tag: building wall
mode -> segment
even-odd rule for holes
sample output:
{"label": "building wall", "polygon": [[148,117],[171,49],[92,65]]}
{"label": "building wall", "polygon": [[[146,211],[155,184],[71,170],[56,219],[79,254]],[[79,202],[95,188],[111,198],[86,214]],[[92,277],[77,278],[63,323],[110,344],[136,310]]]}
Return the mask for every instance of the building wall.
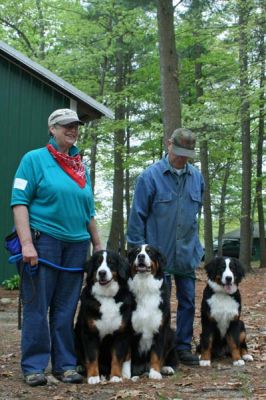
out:
{"label": "building wall", "polygon": [[65,96],[60,94],[53,88],[47,84],[39,80],[20,67],[12,63],[8,60],[0,56],[0,112],[1,130],[0,134],[2,154],[0,158],[1,182],[0,189],[0,216],[1,220],[0,229],[1,244],[0,247],[0,283],[11,276],[16,273],[16,269],[7,262],[8,256],[7,252],[4,248],[4,238],[12,231],[13,221],[11,210],[9,205],[13,178],[21,157],[28,151],[46,145],[48,138],[47,118],[52,111],[58,108],[70,107],[70,99]]}

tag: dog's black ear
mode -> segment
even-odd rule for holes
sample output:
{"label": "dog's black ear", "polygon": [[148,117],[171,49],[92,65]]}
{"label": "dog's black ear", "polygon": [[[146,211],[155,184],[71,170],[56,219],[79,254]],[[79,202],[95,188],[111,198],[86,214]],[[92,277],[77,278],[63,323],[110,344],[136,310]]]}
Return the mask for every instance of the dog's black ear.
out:
{"label": "dog's black ear", "polygon": [[217,264],[218,266],[220,261],[221,262],[222,257],[216,257],[211,260],[211,261],[206,264],[205,264],[204,268],[206,272],[209,279],[214,280],[216,276],[217,272]]}
{"label": "dog's black ear", "polygon": [[231,258],[232,261],[236,269],[236,274],[238,283],[240,283],[243,278],[244,278],[245,274],[245,272],[243,266],[240,261],[236,258]]}
{"label": "dog's black ear", "polygon": [[153,255],[154,253],[155,258],[158,263],[157,277],[160,278],[162,278],[163,277],[166,265],[166,258],[162,252],[156,248],[152,247],[154,246],[149,246],[152,251]]}
{"label": "dog's black ear", "polygon": [[118,273],[122,280],[127,281],[129,277],[129,265],[128,260],[121,256],[118,256]]}
{"label": "dog's black ear", "polygon": [[158,257],[161,268],[164,270],[164,269],[166,266],[166,258],[164,254],[162,254],[159,250],[158,252]]}
{"label": "dog's black ear", "polygon": [[130,247],[127,251],[127,257],[130,265],[132,264],[136,257],[136,254],[138,247],[136,246],[132,247]]}
{"label": "dog's black ear", "polygon": [[85,263],[84,268],[84,272],[88,273],[87,274],[87,281],[88,281],[92,278],[94,267],[95,264],[97,259],[102,252],[103,251],[97,251],[99,252],[95,252]]}
{"label": "dog's black ear", "polygon": [[93,267],[93,261],[92,257],[93,257],[92,255],[89,259],[89,260],[86,261],[84,265],[84,272],[88,273],[87,274],[87,279],[91,279],[92,275]]}
{"label": "dog's black ear", "polygon": [[89,269],[90,259],[86,260],[86,261],[83,267],[84,271],[84,272],[88,273],[88,272],[90,268]]}
{"label": "dog's black ear", "polygon": [[156,254],[156,257],[158,261],[159,265],[161,271],[163,272],[166,266],[166,259],[165,255],[161,253],[158,249],[154,249]]}

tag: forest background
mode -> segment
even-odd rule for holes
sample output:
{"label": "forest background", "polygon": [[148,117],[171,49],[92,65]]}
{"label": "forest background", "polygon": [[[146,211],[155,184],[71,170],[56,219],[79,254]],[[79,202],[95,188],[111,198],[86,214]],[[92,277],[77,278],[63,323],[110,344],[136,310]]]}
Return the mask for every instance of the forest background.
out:
{"label": "forest background", "polygon": [[264,227],[265,193],[265,152],[263,147],[265,138],[265,55],[266,5],[263,0],[183,0],[178,1],[166,0],[151,1],[147,0],[24,0],[20,2],[2,0],[0,6],[0,39],[4,41],[113,110],[115,116],[114,120],[103,119],[92,122],[83,128],[79,144],[90,169],[97,210],[97,221],[105,241],[112,249],[124,251],[126,227],[136,177],[145,167],[161,158],[165,151],[165,144],[174,127],[183,126],[194,130],[197,135],[197,154],[194,162],[202,171],[206,184],[203,213],[200,217],[201,240],[205,243],[206,258],[212,257],[212,245],[214,237],[218,237],[220,252],[224,231],[241,226],[240,257],[246,270],[250,269],[252,231],[253,223],[258,222],[260,230],[261,267],[266,267],[265,233]]}

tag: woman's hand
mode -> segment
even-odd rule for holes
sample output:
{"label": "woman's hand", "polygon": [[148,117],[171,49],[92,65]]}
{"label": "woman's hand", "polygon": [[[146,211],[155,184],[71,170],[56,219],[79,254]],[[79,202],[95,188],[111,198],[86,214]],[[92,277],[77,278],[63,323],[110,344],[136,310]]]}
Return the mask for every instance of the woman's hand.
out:
{"label": "woman's hand", "polygon": [[34,266],[38,264],[38,255],[33,243],[27,243],[22,245],[22,252],[23,260],[24,262],[29,264],[32,266]]}
{"label": "woman's hand", "polygon": [[102,246],[100,242],[99,244],[97,244],[93,245],[93,252],[96,252],[102,250]]}
{"label": "woman's hand", "polygon": [[17,232],[21,243],[23,260],[24,262],[30,264],[32,267],[38,263],[38,255],[32,241],[32,237],[29,222],[28,208],[24,205],[17,205],[13,207],[14,220]]}

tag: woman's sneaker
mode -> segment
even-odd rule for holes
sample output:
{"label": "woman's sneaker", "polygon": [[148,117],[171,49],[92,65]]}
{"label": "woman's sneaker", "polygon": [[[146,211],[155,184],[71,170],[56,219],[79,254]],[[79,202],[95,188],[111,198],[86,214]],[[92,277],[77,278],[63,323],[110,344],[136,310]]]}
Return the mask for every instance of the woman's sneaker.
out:
{"label": "woman's sneaker", "polygon": [[83,378],[77,371],[73,369],[74,370],[69,370],[59,373],[54,372],[53,375],[59,380],[65,383],[67,383],[78,384],[83,382]]}
{"label": "woman's sneaker", "polygon": [[47,384],[47,380],[44,374],[42,373],[34,373],[30,374],[24,375],[24,380],[28,385],[33,387],[38,386],[43,386]]}

